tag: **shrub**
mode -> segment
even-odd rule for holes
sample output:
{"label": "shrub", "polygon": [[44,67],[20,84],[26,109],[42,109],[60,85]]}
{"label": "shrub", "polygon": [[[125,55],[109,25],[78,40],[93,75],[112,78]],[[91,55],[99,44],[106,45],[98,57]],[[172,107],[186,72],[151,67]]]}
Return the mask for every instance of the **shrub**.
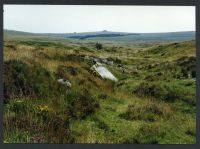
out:
{"label": "shrub", "polygon": [[98,43],[96,43],[95,46],[97,50],[99,50],[103,48],[102,44]]}
{"label": "shrub", "polygon": [[150,82],[152,83],[147,82],[143,82],[132,92],[140,96],[148,96],[155,97],[155,98],[167,101],[171,101],[180,100],[184,101],[193,105],[195,105],[195,93],[191,93],[188,89],[181,86],[180,85],[170,84],[159,82]]}
{"label": "shrub", "polygon": [[185,133],[188,135],[195,136],[196,136],[196,123],[194,122],[189,121],[188,125],[187,125]]}
{"label": "shrub", "polygon": [[107,94],[99,94],[98,97],[100,99],[107,99]]}
{"label": "shrub", "polygon": [[184,77],[188,78],[188,74],[190,73],[192,78],[196,77],[196,57],[189,57],[185,56],[181,58],[176,61],[177,65],[181,67],[181,70]]}
{"label": "shrub", "polygon": [[56,77],[59,78],[68,78],[68,73],[67,75],[66,67],[64,66],[59,66],[57,69],[56,73]]}
{"label": "shrub", "polygon": [[[181,67],[175,63],[169,62],[161,62],[163,63],[158,63],[150,65],[147,65],[146,68],[146,70],[149,66],[152,72],[153,70],[152,78],[153,76],[159,78],[157,79],[165,80],[173,78],[180,78],[182,75]],[[150,75],[151,77],[151,74]]]}
{"label": "shrub", "polygon": [[122,64],[122,61],[120,59],[116,58],[115,57],[114,62],[117,64]]}
{"label": "shrub", "polygon": [[15,45],[5,45],[5,47],[9,48],[15,51],[17,50]]}
{"label": "shrub", "polygon": [[95,112],[98,107],[99,109],[99,105],[97,101],[93,95],[86,89],[81,92],[79,92],[73,91],[73,90],[68,93],[66,98],[68,103],[68,109],[71,116],[80,119],[84,118],[89,115]]}
{"label": "shrub", "polygon": [[46,128],[46,131],[49,132],[47,136],[47,142],[58,143],[73,143],[73,139],[74,141],[72,134],[71,136],[71,132],[69,128],[69,121],[68,117],[62,117],[57,114],[53,114],[55,115],[51,115],[51,118],[49,122],[49,128]]}
{"label": "shrub", "polygon": [[105,131],[109,131],[109,129],[110,129],[108,124],[107,124],[102,120],[97,117],[94,117],[93,119],[95,122],[98,128],[99,128]]}
{"label": "shrub", "polygon": [[71,66],[65,66],[61,65],[59,66],[58,67],[56,73],[56,77],[59,78],[69,78],[69,75],[76,76],[77,76],[80,71],[78,68]]}
{"label": "shrub", "polygon": [[5,62],[4,65],[4,87],[6,92],[3,93],[9,95],[9,97],[11,96],[25,94],[26,92],[30,92],[28,88],[26,88],[27,79],[26,76],[28,74],[29,66],[26,64],[20,61],[14,60],[10,60],[12,61]]}
{"label": "shrub", "polygon": [[161,118],[168,119],[172,114],[172,109],[167,106],[163,106],[156,103],[150,103],[144,104],[137,103],[129,105],[126,112],[120,115],[122,117],[128,120],[142,120],[152,122],[157,120]]}
{"label": "shrub", "polygon": [[139,130],[134,139],[133,138],[133,142],[137,143],[138,144],[158,144],[161,139],[165,137],[166,133],[166,131],[162,126],[152,125],[143,125]]}
{"label": "shrub", "polygon": [[137,94],[137,95],[144,96],[150,96],[158,98],[162,98],[163,100],[163,95],[166,95],[167,93],[167,92],[166,88],[165,88],[159,84],[144,82],[142,82],[133,92]]}
{"label": "shrub", "polygon": [[67,68],[67,69],[71,75],[75,76],[79,73],[79,69],[75,67],[70,66],[68,67]]}
{"label": "shrub", "polygon": [[8,98],[25,96],[36,97],[51,97],[59,94],[58,92],[60,87],[57,82],[53,75],[39,64],[32,62],[34,63],[30,66],[27,64],[21,61],[17,60],[11,60],[4,63],[4,91],[4,96]]}

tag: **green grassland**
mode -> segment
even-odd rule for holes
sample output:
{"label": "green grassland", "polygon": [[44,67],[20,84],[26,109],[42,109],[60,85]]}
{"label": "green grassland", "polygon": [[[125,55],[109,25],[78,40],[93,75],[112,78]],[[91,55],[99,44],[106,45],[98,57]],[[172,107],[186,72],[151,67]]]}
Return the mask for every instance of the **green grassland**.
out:
{"label": "green grassland", "polygon": [[[4,119],[4,143],[89,143],[156,144],[191,144],[196,143],[196,72],[195,66],[196,52],[194,40],[177,42],[159,43],[153,45],[137,44],[130,44],[126,43],[120,44],[102,42],[103,49],[96,51],[95,44],[97,40],[84,42],[80,40],[54,38],[46,37],[32,37],[27,35],[27,37],[8,37],[4,38]],[[103,79],[90,70],[91,62],[82,58],[86,56],[103,57],[113,61],[115,65],[105,65],[118,79],[118,83]],[[72,87],[66,90],[65,86],[59,85],[57,81],[60,77],[68,79],[71,83]]]}

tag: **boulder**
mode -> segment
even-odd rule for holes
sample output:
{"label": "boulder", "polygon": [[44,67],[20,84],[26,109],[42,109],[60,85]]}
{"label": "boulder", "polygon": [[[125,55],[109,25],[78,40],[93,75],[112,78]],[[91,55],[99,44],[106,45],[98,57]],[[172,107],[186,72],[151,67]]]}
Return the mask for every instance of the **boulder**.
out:
{"label": "boulder", "polygon": [[117,81],[118,81],[116,77],[105,67],[101,65],[98,65],[98,63],[94,65],[90,68],[96,71],[102,78],[111,80],[116,82]]}
{"label": "boulder", "polygon": [[72,86],[70,82],[71,81],[69,81],[65,79],[60,79],[56,80],[59,81],[57,82],[63,85],[68,88],[71,88]]}

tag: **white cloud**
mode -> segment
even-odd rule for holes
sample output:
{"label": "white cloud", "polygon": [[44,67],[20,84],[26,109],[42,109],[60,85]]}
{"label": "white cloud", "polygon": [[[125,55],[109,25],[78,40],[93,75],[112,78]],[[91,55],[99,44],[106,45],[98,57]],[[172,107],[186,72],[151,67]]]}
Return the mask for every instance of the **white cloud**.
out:
{"label": "white cloud", "polygon": [[107,30],[111,31],[132,32],[162,32],[185,31],[195,31],[195,6],[92,6],[64,5],[4,5],[4,28],[9,29],[32,32],[43,33],[47,32],[56,33],[77,32],[96,31]]}

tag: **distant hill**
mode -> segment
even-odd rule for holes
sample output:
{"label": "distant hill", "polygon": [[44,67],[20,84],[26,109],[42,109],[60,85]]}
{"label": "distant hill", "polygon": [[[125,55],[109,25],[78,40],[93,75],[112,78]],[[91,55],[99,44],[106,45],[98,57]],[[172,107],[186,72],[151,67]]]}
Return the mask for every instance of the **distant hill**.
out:
{"label": "distant hill", "polygon": [[7,37],[24,37],[22,36],[31,37],[51,37],[55,38],[72,39],[82,40],[91,41],[107,41],[132,42],[169,42],[193,40],[195,40],[195,32],[193,31],[173,32],[159,33],[133,33],[119,32],[105,31],[107,30],[95,32],[91,32],[75,33],[77,32],[71,33],[33,33],[25,32],[10,30],[4,30],[4,36]]}

